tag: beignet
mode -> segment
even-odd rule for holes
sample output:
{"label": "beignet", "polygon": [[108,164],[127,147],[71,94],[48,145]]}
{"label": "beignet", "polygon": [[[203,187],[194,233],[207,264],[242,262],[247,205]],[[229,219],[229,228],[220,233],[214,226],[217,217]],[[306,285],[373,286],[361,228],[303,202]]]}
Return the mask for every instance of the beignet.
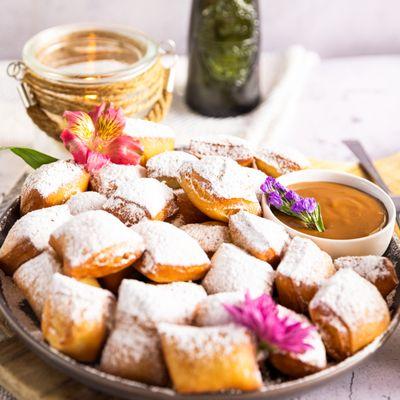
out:
{"label": "beignet", "polygon": [[197,241],[202,248],[207,254],[211,255],[216,252],[219,247],[222,243],[231,243],[231,239],[228,227],[219,223],[205,223],[201,224],[189,224],[179,227]]}
{"label": "beignet", "polygon": [[126,165],[109,163],[100,169],[92,173],[90,179],[91,189],[106,196],[110,196],[114,192],[120,187],[129,186],[135,179],[146,177],[146,170],[144,167],[137,165]]}
{"label": "beignet", "polygon": [[115,322],[115,326],[107,342],[102,355],[100,367],[103,371],[126,378],[161,386],[167,383],[168,378],[161,350],[160,340],[156,328],[156,324],[163,321],[172,322],[180,324],[188,323],[192,321],[195,308],[200,301],[206,297],[204,289],[198,284],[180,282],[161,285],[153,285],[134,280],[123,280],[119,292]]}
{"label": "beignet", "polygon": [[61,272],[61,263],[52,250],[47,250],[30,260],[20,266],[13,276],[14,281],[29,303],[39,320],[41,319],[45,300],[48,294],[53,276],[56,272]]}
{"label": "beignet", "polygon": [[[321,336],[316,328],[309,331],[309,333],[303,341],[313,347],[307,349],[302,353],[295,353],[291,352],[274,350],[269,353],[269,360],[274,367],[284,374],[296,378],[303,377],[314,373],[326,368],[327,364],[326,351]],[[304,316],[296,313],[282,306],[278,306],[278,312],[280,316],[289,316],[292,321],[301,323],[303,327],[309,327],[312,325],[308,319]]]}
{"label": "beignet", "polygon": [[303,169],[308,168],[310,164],[306,157],[296,150],[291,148],[279,148],[268,146],[270,147],[265,147],[256,152],[254,156],[257,168],[266,174],[273,177],[278,177],[284,174]]}
{"label": "beignet", "polygon": [[19,266],[49,248],[49,238],[51,233],[60,226],[71,218],[71,214],[67,205],[60,205],[33,211],[20,218],[12,227],[8,233],[0,250],[0,262],[4,271],[8,274],[13,274]]}
{"label": "beignet", "polygon": [[156,123],[151,121],[135,118],[126,118],[126,124],[124,130],[124,134],[138,139],[142,145],[144,149],[141,161],[141,165],[146,165],[147,160],[160,153],[174,150],[175,140],[175,133],[170,127],[161,123]]}
{"label": "beignet", "polygon": [[250,165],[253,160],[253,151],[249,143],[245,140],[238,137],[227,135],[212,135],[208,136],[203,136],[191,139],[190,142],[188,151],[195,156],[201,158],[208,156],[219,156],[228,157],[236,161],[240,164],[244,166]]}
{"label": "beignet", "polygon": [[44,306],[41,325],[44,338],[54,348],[79,361],[88,362],[96,361],[107,335],[115,304],[114,296],[106,290],[94,287],[80,282],[72,278],[56,273],[53,278]]}
{"label": "beignet", "polygon": [[262,381],[256,358],[256,349],[251,336],[246,329],[232,324],[215,327],[204,327],[182,326],[163,323],[159,325],[162,348],[165,359],[175,390],[180,393],[193,393],[216,392],[225,390],[236,389],[244,391],[250,391],[258,389],[262,386]]}
{"label": "beignet", "polygon": [[118,271],[129,266],[141,256],[144,250],[144,244],[142,238],[109,213],[101,210],[95,210],[79,214],[53,232],[50,238],[50,244],[62,260],[64,273],[76,278],[95,277],[101,277]]}
{"label": "beignet", "polygon": [[180,151],[167,151],[156,155],[148,160],[146,164],[147,172],[147,176],[150,178],[154,178],[165,182],[170,188],[176,189],[180,187],[177,179],[179,174],[179,170],[183,164],[183,163],[188,162],[195,161],[198,159],[196,157],[186,152]]}
{"label": "beignet", "polygon": [[341,360],[353,354],[371,342],[386,330],[390,322],[390,316],[387,304],[375,286],[351,269],[345,268],[340,270],[325,282],[310,302],[309,311],[312,321],[318,326],[328,353],[332,357],[337,360]]}
{"label": "beignet", "polygon": [[153,281],[160,283],[179,281],[187,281],[201,279],[206,273],[210,267],[210,261],[207,255],[196,241],[186,233],[180,229],[168,223],[159,221],[144,221],[131,227],[131,229],[140,234],[144,239],[146,250],[141,258],[135,265],[138,271]]}
{"label": "beignet", "polygon": [[249,213],[245,211],[242,211],[229,217],[229,228],[232,239],[235,244],[248,252],[252,255],[275,266],[280,260],[290,240],[288,233],[282,226],[272,221]]}
{"label": "beignet", "polygon": [[224,306],[224,304],[235,305],[241,304],[244,300],[244,292],[222,292],[208,296],[198,304],[194,318],[194,325],[201,326],[217,326],[227,324],[233,322],[231,316]]}
{"label": "beignet", "polygon": [[261,200],[263,193],[261,189],[261,184],[266,181],[267,175],[263,172],[255,168],[245,167],[243,167],[243,172],[246,174],[247,178],[253,189],[256,194],[258,201],[262,201]]}
{"label": "beignet", "polygon": [[189,198],[183,189],[174,190],[175,199],[178,209],[177,213],[170,219],[168,221],[176,226],[180,226],[188,224],[197,223],[201,223],[209,220],[210,218],[193,205]]}
{"label": "beignet", "polygon": [[119,187],[108,199],[103,206],[104,210],[112,214],[118,218],[128,226],[138,223],[142,219],[146,218],[154,220],[164,220],[172,215],[177,211],[177,207],[175,203],[173,191],[165,184],[155,179],[149,178],[138,178],[128,186]]}
{"label": "beignet", "polygon": [[221,292],[232,292],[239,291],[244,292],[248,290],[252,295],[259,295],[263,293],[271,294],[275,277],[275,273],[269,264],[254,257],[232,244],[223,243],[218,249],[211,259],[211,268],[201,283],[205,288],[208,294],[213,294]]}
{"label": "beignet", "polygon": [[290,243],[281,262],[278,267],[275,281],[278,293],[279,303],[284,306],[301,313],[305,313],[311,300],[323,282],[335,273],[335,269],[331,257],[326,253],[319,249],[317,245],[309,239],[298,237],[294,237]]}
{"label": "beignet", "polygon": [[399,283],[394,264],[387,257],[371,256],[360,256],[356,257],[342,257],[335,260],[334,265],[337,270],[344,268],[351,268],[361,276],[369,281],[377,287],[384,298],[395,289]]}
{"label": "beignet", "polygon": [[241,166],[230,158],[215,156],[209,156],[197,161],[184,164],[180,170],[179,182],[193,204],[212,219],[227,222],[230,215],[234,214],[241,210],[245,210],[256,215],[261,215],[261,208],[254,190],[254,185],[247,179],[247,175]]}
{"label": "beignet", "polygon": [[77,194],[70,198],[67,202],[69,208],[72,215],[76,215],[86,211],[95,210],[101,210],[107,198],[103,195],[97,192],[88,191],[86,192],[82,192]]}
{"label": "beignet", "polygon": [[29,174],[23,184],[21,191],[21,203],[20,207],[22,215],[26,214],[31,211],[52,206],[63,204],[72,196],[80,192],[86,191],[89,183],[89,175],[82,167],[71,160],[60,160],[52,163],[43,165]]}

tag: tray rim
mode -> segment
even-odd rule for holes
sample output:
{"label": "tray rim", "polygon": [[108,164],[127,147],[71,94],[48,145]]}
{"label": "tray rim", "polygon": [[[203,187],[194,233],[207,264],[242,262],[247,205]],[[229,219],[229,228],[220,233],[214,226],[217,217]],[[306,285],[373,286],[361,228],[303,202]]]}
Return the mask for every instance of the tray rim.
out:
{"label": "tray rim", "polygon": [[[299,393],[323,384],[341,375],[360,364],[379,350],[395,331],[400,322],[400,304],[398,304],[392,314],[392,318],[389,326],[385,332],[364,348],[359,351],[354,355],[321,371],[305,377],[279,383],[274,383],[270,386],[264,386],[261,390],[252,392],[228,392],[197,394],[179,394],[172,389],[148,385],[140,382],[114,376],[100,371],[94,367],[80,363],[65,355],[53,349],[43,341],[36,338],[15,318],[9,306],[3,293],[2,285],[0,285],[0,310],[7,323],[28,348],[41,358],[44,362],[48,364],[85,385],[108,394],[132,400],[132,396],[140,396],[147,399],[188,399],[194,397],[199,400],[240,399],[264,399]],[[0,234],[4,228],[4,222],[11,212],[16,210],[19,204],[19,196],[8,205],[8,206],[0,217]],[[394,238],[400,248],[400,243],[394,233]],[[395,293],[397,298],[400,290],[400,285]]]}

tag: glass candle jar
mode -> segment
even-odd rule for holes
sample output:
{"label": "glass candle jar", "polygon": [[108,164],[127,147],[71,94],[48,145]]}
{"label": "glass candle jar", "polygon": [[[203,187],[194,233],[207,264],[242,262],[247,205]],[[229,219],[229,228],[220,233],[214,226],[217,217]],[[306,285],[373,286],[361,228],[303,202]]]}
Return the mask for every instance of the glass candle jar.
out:
{"label": "glass candle jar", "polygon": [[171,66],[164,67],[161,60],[163,54],[173,52],[173,46],[163,47],[142,33],[124,27],[80,24],[60,26],[42,31],[30,39],[23,48],[22,61],[12,66],[12,75],[21,80],[24,86],[22,92],[26,92],[28,113],[36,124],[52,136],[57,138],[62,126],[62,113],[67,110],[77,110],[90,111],[95,106],[104,101],[113,102],[116,107],[121,107],[127,116],[147,117],[152,120],[161,120],[166,113],[171,100],[172,84]]}

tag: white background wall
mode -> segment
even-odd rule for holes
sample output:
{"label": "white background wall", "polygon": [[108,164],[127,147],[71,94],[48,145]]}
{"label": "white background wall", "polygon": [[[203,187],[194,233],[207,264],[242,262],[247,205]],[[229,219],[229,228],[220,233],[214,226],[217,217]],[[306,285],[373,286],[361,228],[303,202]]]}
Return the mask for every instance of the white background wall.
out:
{"label": "white background wall", "polygon": [[[267,50],[284,48],[290,44],[299,43],[318,52],[325,57],[367,54],[400,53],[400,0],[260,0],[262,16],[263,48]],[[191,0],[0,0],[0,58],[17,58],[25,41],[33,34],[47,27],[59,24],[77,22],[104,22],[125,24],[144,31],[157,39],[173,38],[178,44],[178,51],[185,52]]]}

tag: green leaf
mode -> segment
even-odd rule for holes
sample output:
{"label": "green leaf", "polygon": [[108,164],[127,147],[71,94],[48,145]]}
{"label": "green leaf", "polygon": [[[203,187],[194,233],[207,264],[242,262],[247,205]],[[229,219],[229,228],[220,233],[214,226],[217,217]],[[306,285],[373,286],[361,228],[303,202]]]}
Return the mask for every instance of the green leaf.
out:
{"label": "green leaf", "polygon": [[46,154],[40,152],[33,149],[22,147],[6,147],[0,146],[0,151],[9,150],[21,158],[29,165],[33,168],[36,169],[42,165],[52,163],[58,160],[58,159]]}

